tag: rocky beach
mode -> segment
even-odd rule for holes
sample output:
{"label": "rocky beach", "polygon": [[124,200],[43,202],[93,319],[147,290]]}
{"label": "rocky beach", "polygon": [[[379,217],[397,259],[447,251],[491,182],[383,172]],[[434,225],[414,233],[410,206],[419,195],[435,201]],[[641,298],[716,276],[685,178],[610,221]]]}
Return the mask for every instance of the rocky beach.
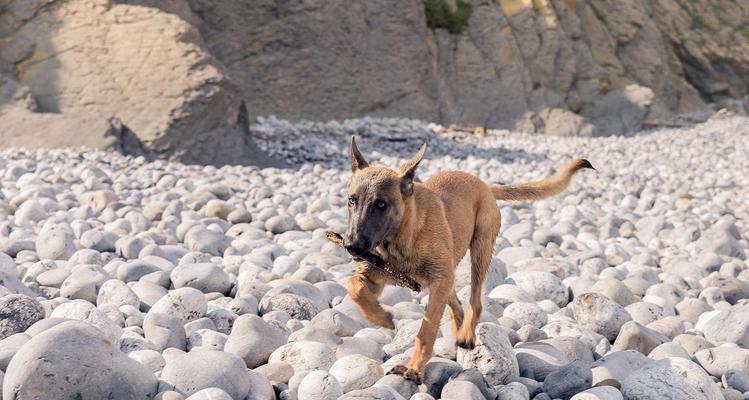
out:
{"label": "rocky beach", "polygon": [[[338,122],[289,122],[268,116],[250,127],[259,148],[287,164],[286,168],[196,166],[124,155],[113,151],[78,149],[7,150],[0,152],[0,375],[3,400],[47,398],[198,400],[294,400],[373,399],[580,400],[749,400],[749,170],[749,117],[717,117],[698,125],[644,132],[628,137],[564,137],[520,134],[502,130],[467,132],[413,120],[368,118]],[[542,179],[573,158],[587,158],[597,169],[577,174],[566,193],[537,203],[501,203],[502,227],[487,280],[477,346],[472,350],[456,348],[446,316],[422,385],[386,373],[409,358],[429,293],[388,286],[380,299],[396,322],[396,331],[371,326],[346,294],[346,279],[354,270],[348,253],[323,238],[325,230],[344,232],[347,220],[345,189],[349,176],[349,139],[354,134],[370,163],[396,167],[427,141],[428,152],[417,173],[422,180],[442,170],[466,170],[493,184]],[[470,266],[467,257],[458,266],[456,290],[465,305],[470,284]]]}

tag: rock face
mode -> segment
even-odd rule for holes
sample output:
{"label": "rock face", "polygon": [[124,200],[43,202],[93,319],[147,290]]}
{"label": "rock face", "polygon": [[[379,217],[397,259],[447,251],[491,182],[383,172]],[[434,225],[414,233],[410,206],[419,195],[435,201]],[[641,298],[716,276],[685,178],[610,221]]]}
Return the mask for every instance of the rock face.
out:
{"label": "rock face", "polygon": [[[357,3],[330,0],[314,3],[255,0],[231,1],[86,0],[33,2],[10,0],[0,12],[2,42],[0,46],[0,70],[3,92],[0,102],[14,104],[0,110],[3,146],[80,145],[117,148],[129,153],[166,157],[192,163],[269,164],[253,143],[248,128],[248,111],[254,115],[280,114],[283,118],[325,120],[366,116],[405,116],[444,123],[472,124],[556,135],[602,135],[628,132],[642,127],[642,119],[705,109],[704,98],[718,103],[743,97],[749,88],[749,39],[744,22],[749,15],[747,2],[720,0],[718,5],[708,1],[508,0],[493,2],[466,0],[473,12],[462,30],[432,29],[422,1],[379,0]],[[80,135],[51,135],[42,129],[48,125]]]}
{"label": "rock face", "polygon": [[178,15],[199,28],[207,47],[247,96],[249,109],[258,115],[279,114],[284,118],[321,120],[349,118],[353,116],[407,116],[432,121],[509,128],[525,120],[525,131],[561,135],[615,134],[640,127],[641,119],[676,112],[693,112],[705,107],[701,97],[716,101],[743,96],[749,87],[749,35],[738,34],[749,13],[746,3],[722,0],[719,7],[705,1],[676,2],[668,0],[585,1],[469,0],[473,11],[463,32],[450,34],[446,29],[432,29],[420,1],[379,0],[355,5],[337,1],[323,1],[310,8],[303,3],[246,0],[235,2],[160,2],[153,0],[123,0],[128,3],[154,6]]}
{"label": "rock face", "polygon": [[96,328],[84,322],[68,320],[35,336],[23,346],[13,358],[7,368],[3,384],[3,398],[8,399],[58,398],[79,399],[129,398],[150,399],[156,395],[157,385],[157,378],[138,362],[130,358],[102,339],[101,334]]}
{"label": "rock face", "polygon": [[[108,0],[28,2],[15,0],[6,3],[1,12],[3,43],[0,47],[0,73],[6,74],[5,80],[18,87],[10,97],[15,107],[2,107],[0,129],[3,147],[23,146],[27,147],[84,145],[99,148],[114,148],[133,154],[164,157],[189,163],[212,164],[269,164],[269,160],[256,148],[249,135],[247,112],[240,89],[228,81],[220,64],[207,52],[196,28],[178,17],[154,8],[115,4]],[[72,136],[39,131],[51,127],[77,133]]]}

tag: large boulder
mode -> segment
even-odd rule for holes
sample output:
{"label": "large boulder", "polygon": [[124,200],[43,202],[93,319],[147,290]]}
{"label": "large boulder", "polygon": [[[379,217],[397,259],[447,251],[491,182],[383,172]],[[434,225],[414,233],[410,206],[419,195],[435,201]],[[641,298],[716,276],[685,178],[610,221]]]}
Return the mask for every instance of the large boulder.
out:
{"label": "large boulder", "polygon": [[11,71],[11,76],[20,78],[35,101],[31,106],[7,107],[0,112],[0,147],[38,147],[84,145],[101,148],[115,148],[130,153],[164,157],[189,163],[212,164],[269,164],[270,160],[259,151],[249,135],[248,116],[240,90],[227,79],[222,67],[207,51],[196,27],[174,15],[155,8],[120,4],[109,0],[50,2],[29,2],[9,1],[0,12],[4,41],[0,48],[0,71]]}
{"label": "large boulder", "polygon": [[9,364],[3,381],[3,399],[25,399],[44,398],[93,400],[115,398],[151,399],[157,394],[157,378],[141,364],[122,353],[103,338],[101,332],[87,323],[79,321],[67,321],[50,328],[35,336],[20,348]]}

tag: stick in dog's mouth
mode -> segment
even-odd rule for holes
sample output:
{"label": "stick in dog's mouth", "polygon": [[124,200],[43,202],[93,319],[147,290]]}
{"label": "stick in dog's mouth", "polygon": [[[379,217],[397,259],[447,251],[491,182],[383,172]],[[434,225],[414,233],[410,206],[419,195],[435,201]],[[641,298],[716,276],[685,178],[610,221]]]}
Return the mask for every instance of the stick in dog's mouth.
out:
{"label": "stick in dog's mouth", "polygon": [[[407,287],[414,291],[419,292],[421,291],[421,285],[412,278],[393,266],[377,255],[369,251],[358,256],[350,255],[356,260],[364,261],[390,275],[399,286]],[[342,247],[344,247],[342,235],[331,231],[327,231],[325,234],[326,239]]]}

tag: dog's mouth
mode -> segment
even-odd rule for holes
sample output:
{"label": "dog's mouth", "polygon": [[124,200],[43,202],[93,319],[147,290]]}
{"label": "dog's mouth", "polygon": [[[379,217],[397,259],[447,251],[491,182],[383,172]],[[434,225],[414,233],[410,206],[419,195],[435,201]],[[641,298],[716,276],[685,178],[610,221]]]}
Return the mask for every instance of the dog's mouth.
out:
{"label": "dog's mouth", "polygon": [[363,256],[369,253],[372,253],[374,249],[378,248],[382,243],[382,239],[369,246],[365,248],[346,248],[347,251],[352,258],[356,261],[363,261]]}

